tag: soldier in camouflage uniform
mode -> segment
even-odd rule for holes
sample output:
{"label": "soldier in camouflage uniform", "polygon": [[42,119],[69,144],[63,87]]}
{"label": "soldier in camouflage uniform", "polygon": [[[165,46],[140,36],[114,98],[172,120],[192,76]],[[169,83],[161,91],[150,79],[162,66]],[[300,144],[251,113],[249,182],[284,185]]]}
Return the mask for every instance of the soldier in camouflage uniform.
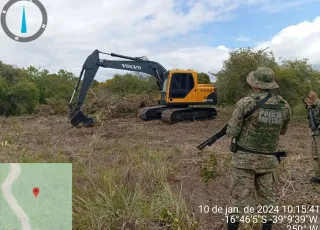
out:
{"label": "soldier in camouflage uniform", "polygon": [[[312,139],[313,137],[312,144],[312,154],[315,161],[314,164],[314,168],[315,172],[314,177],[310,178],[312,182],[320,183],[320,131],[318,130],[314,132],[312,132]],[[314,91],[310,91],[308,98],[306,98],[305,102],[310,106],[314,108],[314,114],[316,126],[319,127],[320,123],[320,100],[317,95]]]}
{"label": "soldier in camouflage uniform", "polygon": [[[250,72],[247,77],[247,83],[252,87],[253,93],[237,102],[236,107],[228,124],[227,135],[232,137],[236,142],[238,150],[232,155],[231,166],[231,206],[236,207],[241,211],[245,206],[256,207],[256,205],[276,205],[274,186],[275,178],[274,171],[279,162],[277,158],[273,155],[268,155],[264,154],[277,152],[279,136],[285,134],[291,117],[291,109],[288,103],[282,97],[272,93],[271,98],[262,106],[248,118],[244,121],[244,115],[256,105],[256,102],[265,98],[271,89],[279,88],[278,84],[274,80],[274,73],[271,69],[264,67],[260,67],[255,71]],[[272,220],[262,224],[262,230],[272,230]],[[238,229],[239,221],[235,223],[228,223],[228,230],[234,230]],[[253,202],[258,199],[258,203]]]}

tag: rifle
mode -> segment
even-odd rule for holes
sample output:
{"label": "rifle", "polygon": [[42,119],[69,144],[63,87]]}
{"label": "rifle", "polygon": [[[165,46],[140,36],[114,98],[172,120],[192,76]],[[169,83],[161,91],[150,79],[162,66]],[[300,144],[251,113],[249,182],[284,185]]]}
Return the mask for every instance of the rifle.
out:
{"label": "rifle", "polygon": [[220,138],[225,135],[226,135],[226,132],[228,125],[225,125],[220,131],[213,136],[208,139],[202,143],[198,146],[196,147],[200,150],[201,150],[207,146],[211,146],[214,143]]}
{"label": "rifle", "polygon": [[306,108],[308,112],[309,126],[314,133],[317,129],[314,115],[312,106],[310,106],[302,99],[301,99],[305,105]]}

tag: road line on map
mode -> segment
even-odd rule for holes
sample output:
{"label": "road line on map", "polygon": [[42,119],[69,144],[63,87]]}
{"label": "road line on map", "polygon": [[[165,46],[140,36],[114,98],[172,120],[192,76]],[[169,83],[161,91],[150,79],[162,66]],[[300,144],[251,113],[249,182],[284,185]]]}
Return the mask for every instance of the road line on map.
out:
{"label": "road line on map", "polygon": [[21,171],[21,166],[17,163],[10,163],[11,169],[9,174],[2,184],[1,188],[2,186],[3,195],[5,199],[8,203],[11,209],[14,211],[18,218],[21,223],[22,229],[23,230],[32,230],[31,227],[28,216],[27,215],[24,211],[19,205],[17,201],[13,195],[11,189],[11,187],[14,182],[19,176]]}

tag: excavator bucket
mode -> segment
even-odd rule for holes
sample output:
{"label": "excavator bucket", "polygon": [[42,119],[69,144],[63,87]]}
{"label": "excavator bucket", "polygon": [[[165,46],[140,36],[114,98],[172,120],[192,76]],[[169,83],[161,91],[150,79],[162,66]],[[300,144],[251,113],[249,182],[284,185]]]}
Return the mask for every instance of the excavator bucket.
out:
{"label": "excavator bucket", "polygon": [[80,110],[79,110],[70,114],[71,119],[71,124],[76,127],[79,126],[80,123],[83,123],[85,127],[92,127],[94,124],[94,120],[92,118],[88,117]]}

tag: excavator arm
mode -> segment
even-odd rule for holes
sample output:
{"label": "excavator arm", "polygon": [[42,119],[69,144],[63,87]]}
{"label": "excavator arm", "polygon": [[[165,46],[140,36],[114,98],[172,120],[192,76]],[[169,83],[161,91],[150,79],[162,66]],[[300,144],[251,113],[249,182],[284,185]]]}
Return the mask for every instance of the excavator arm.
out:
{"label": "excavator arm", "polygon": [[[160,91],[162,89],[164,81],[167,75],[167,71],[162,65],[158,63],[153,61],[149,61],[146,57],[130,57],[117,54],[113,53],[106,53],[95,50],[86,60],[82,68],[78,81],[76,85],[69,103],[71,123],[73,126],[77,126],[81,123],[88,127],[93,125],[93,119],[85,116],[81,110],[81,107],[85,99],[87,93],[99,68],[99,67],[133,71],[138,72],[146,73],[155,77]],[[128,60],[112,60],[100,59],[99,56],[100,53],[106,54],[115,57],[122,58]],[[83,80],[77,102],[73,104],[73,99],[75,94],[78,90],[82,78],[83,76]]]}

